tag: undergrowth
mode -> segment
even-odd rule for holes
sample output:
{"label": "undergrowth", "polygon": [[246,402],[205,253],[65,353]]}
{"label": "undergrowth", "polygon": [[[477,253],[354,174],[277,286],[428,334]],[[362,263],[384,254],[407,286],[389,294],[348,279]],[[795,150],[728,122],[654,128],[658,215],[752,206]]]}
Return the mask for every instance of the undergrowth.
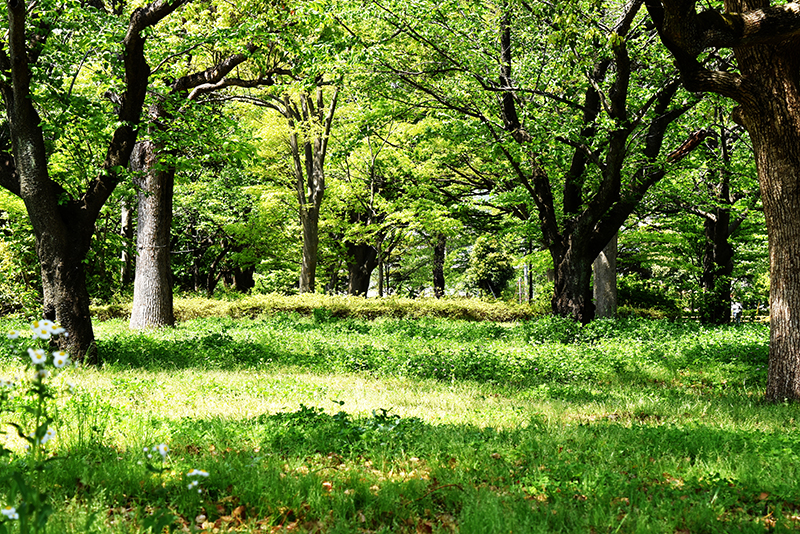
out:
{"label": "undergrowth", "polygon": [[[199,532],[431,533],[582,532],[744,532],[787,531],[800,529],[800,438],[797,405],[768,405],[761,401],[766,375],[768,328],[760,323],[710,328],[694,323],[629,319],[595,322],[583,327],[554,318],[502,323],[386,317],[368,321],[322,313],[285,313],[255,319],[211,318],[186,321],[171,329],[133,333],[118,319],[97,324],[101,368],[70,370],[77,387],[58,402],[53,413],[58,426],[47,470],[42,473],[53,509],[47,531],[60,533]],[[0,462],[0,474],[25,460],[18,443],[6,441],[17,456]],[[156,443],[169,450],[161,464],[144,456]],[[0,359],[0,372],[13,373],[14,359]],[[197,484],[188,476],[196,471],[209,474]],[[9,495],[0,487],[0,502]]]}

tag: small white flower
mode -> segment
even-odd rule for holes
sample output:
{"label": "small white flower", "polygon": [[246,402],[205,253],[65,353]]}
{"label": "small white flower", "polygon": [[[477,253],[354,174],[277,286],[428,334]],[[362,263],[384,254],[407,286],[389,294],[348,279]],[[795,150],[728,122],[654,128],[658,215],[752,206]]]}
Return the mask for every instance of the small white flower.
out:
{"label": "small white flower", "polygon": [[150,449],[148,447],[144,447],[143,450],[145,452],[149,452]]}
{"label": "small white flower", "polygon": [[188,472],[186,476],[199,476],[208,477],[209,473],[203,470],[193,469],[192,470]]}
{"label": "small white flower", "polygon": [[17,339],[20,337],[21,333],[19,330],[13,329],[7,334],[7,338],[12,340]]}
{"label": "small white flower", "polygon": [[47,355],[44,349],[36,349],[28,348],[28,353],[31,359],[33,364],[37,365],[45,363],[47,358]]}
{"label": "small white flower", "polygon": [[40,369],[35,372],[35,378],[37,378],[41,380],[49,377],[50,375],[50,371],[46,369]]}
{"label": "small white flower", "polygon": [[166,458],[167,454],[168,454],[169,448],[167,445],[162,443],[157,446],[157,449],[162,458]]}
{"label": "small white flower", "polygon": [[15,508],[10,506],[7,506],[0,510],[0,513],[5,516],[11,520],[15,520],[19,519],[19,516]]}
{"label": "small white flower", "polygon": [[57,368],[62,368],[67,364],[68,360],[68,354],[63,350],[61,351],[53,352],[53,365]]}
{"label": "small white flower", "polygon": [[65,333],[66,331],[63,327],[59,325],[55,325],[51,330],[52,335],[57,335]]}
{"label": "small white flower", "polygon": [[153,457],[153,455],[148,453],[147,456],[148,459],[152,459]]}
{"label": "small white flower", "polygon": [[0,379],[0,388],[11,389],[15,386],[14,382],[9,380],[8,381],[4,379]]}
{"label": "small white flower", "polygon": [[188,489],[191,489],[197,486],[198,486],[199,483],[196,479],[189,484],[188,485]]}
{"label": "small white flower", "polygon": [[55,432],[53,428],[49,427],[40,441],[41,445],[46,443],[55,437]]}
{"label": "small white flower", "polygon": [[51,334],[49,330],[45,329],[38,329],[40,330],[35,330],[33,331],[33,335],[34,339],[50,340]]}

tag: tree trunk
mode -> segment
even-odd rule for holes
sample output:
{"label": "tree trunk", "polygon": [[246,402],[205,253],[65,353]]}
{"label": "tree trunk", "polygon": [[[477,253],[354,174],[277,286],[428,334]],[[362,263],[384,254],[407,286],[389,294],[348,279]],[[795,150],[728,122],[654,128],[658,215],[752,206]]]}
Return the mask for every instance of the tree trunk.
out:
{"label": "tree trunk", "polygon": [[150,141],[142,141],[137,144],[131,157],[131,167],[138,193],[137,253],[133,303],[130,328],[137,329],[174,325],[172,282],[170,263],[170,235],[172,216],[172,203],[174,183],[174,170],[158,164],[158,147]]}
{"label": "tree trunk", "polygon": [[[305,293],[314,292],[315,288],[315,279],[318,255],[319,235],[318,231],[319,217],[319,207],[306,205],[308,206],[301,207],[301,222],[303,233],[302,260],[299,288],[300,293]],[[320,204],[323,196],[320,194]]]}
{"label": "tree trunk", "polygon": [[372,272],[378,264],[378,252],[376,248],[367,244],[354,244],[350,243],[347,245],[350,262],[348,263],[349,279],[348,294],[352,296],[362,296],[366,297],[369,289],[371,276]]}
{"label": "tree trunk", "polygon": [[615,235],[595,260],[593,264],[594,281],[593,290],[597,318],[614,318],[617,314],[617,289],[616,262],[617,256],[618,234]]}
{"label": "tree trunk", "polygon": [[121,261],[122,265],[120,275],[120,284],[123,289],[128,287],[134,281],[133,271],[134,269],[133,258],[130,251],[133,246],[133,210],[128,199],[124,198],[121,204],[121,226],[120,233],[123,239],[125,245],[121,255]]}
{"label": "tree trunk", "polygon": [[707,324],[724,324],[730,322],[731,314],[731,275],[733,271],[733,250],[729,243],[730,212],[728,208],[721,207],[716,209],[713,218],[708,217],[704,218],[705,236],[705,244],[703,260],[703,272],[701,278],[701,288],[704,292],[701,313],[701,321]]}
{"label": "tree trunk", "polygon": [[238,266],[234,268],[233,273],[234,286],[237,292],[244,293],[249,292],[255,285],[254,276],[255,268],[254,266],[250,266],[243,269]]}
{"label": "tree trunk", "polygon": [[577,247],[575,243],[561,256],[551,250],[554,262],[554,295],[552,301],[552,310],[554,315],[569,317],[578,322],[586,324],[593,320],[595,313],[595,307],[592,298],[591,276],[593,256],[587,254],[583,247]]}
{"label": "tree trunk", "polygon": [[766,396],[768,401],[800,400],[800,185],[800,88],[797,77],[800,70],[800,60],[796,51],[799,42],[796,38],[789,44],[784,44],[779,51],[772,47],[760,46],[736,51],[750,98],[743,100],[739,109],[738,117],[750,134],[754,149],[768,234],[770,259],[770,335],[769,366]]}
{"label": "tree trunk", "polygon": [[84,234],[84,238],[69,239],[64,243],[56,243],[51,234],[37,239],[37,251],[41,267],[43,295],[44,299],[43,314],[45,318],[58,322],[70,336],[59,336],[58,341],[59,348],[69,353],[73,359],[90,364],[98,364],[97,351],[89,308],[90,300],[85,281],[84,260],[88,246],[81,246],[79,242],[89,240],[92,231],[74,229],[76,235]]}
{"label": "tree trunk", "polygon": [[444,267],[446,256],[446,249],[447,237],[443,234],[438,234],[433,249],[433,281],[434,295],[437,299],[443,297],[445,293],[445,286]]}
{"label": "tree trunk", "polygon": [[[292,155],[295,189],[300,209],[300,220],[303,230],[303,241],[301,271],[299,282],[299,293],[314,292],[319,238],[318,232],[319,214],[326,187],[325,182],[324,166],[330,131],[340,88],[335,88],[326,112],[324,105],[324,94],[321,86],[317,91],[315,101],[306,93],[301,93],[298,107],[288,94],[271,106],[286,118],[290,131],[288,140]],[[315,133],[301,138],[299,129]]]}

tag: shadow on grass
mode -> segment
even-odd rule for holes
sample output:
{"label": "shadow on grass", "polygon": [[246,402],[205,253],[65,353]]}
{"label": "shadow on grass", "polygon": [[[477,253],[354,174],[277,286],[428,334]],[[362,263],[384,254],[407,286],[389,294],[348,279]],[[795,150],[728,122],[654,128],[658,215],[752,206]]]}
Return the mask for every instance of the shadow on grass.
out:
{"label": "shadow on grass", "polygon": [[[281,525],[304,531],[344,532],[375,531],[432,532],[456,529],[462,532],[608,531],[633,532],[645,527],[666,533],[682,529],[695,532],[765,529],[762,519],[766,514],[787,526],[800,504],[800,489],[795,482],[800,474],[800,436],[787,433],[725,430],[690,422],[684,425],[629,425],[610,422],[562,426],[534,420],[525,428],[500,431],[468,425],[432,425],[415,418],[401,418],[380,409],[368,418],[355,418],[343,412],[329,414],[315,407],[302,406],[296,411],[236,420],[217,418],[162,420],[170,432],[171,453],[164,473],[149,472],[137,462],[144,458],[134,443],[127,450],[91,442],[71,450],[50,476],[56,503],[76,499],[92,509],[108,509],[107,517],[124,522],[119,510],[168,508],[188,522],[201,513],[218,528],[250,525],[253,529]],[[201,481],[202,495],[188,490],[185,473],[194,468],[206,470],[211,476]]]}

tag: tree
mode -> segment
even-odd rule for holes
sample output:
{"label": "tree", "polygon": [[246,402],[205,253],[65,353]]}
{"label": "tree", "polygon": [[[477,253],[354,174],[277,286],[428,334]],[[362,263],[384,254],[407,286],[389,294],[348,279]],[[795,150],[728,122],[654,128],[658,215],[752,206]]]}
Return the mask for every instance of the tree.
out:
{"label": "tree", "polygon": [[302,91],[295,97],[288,91],[278,95],[274,95],[263,101],[263,105],[275,110],[285,118],[289,128],[287,140],[291,151],[294,188],[300,208],[299,212],[303,235],[302,264],[299,285],[301,293],[314,292],[316,285],[316,271],[318,258],[320,209],[324,198],[326,186],[324,166],[332,124],[340,90],[338,83],[334,84],[333,93],[325,104],[325,88],[328,84],[319,78],[317,87],[314,92]]}
{"label": "tree", "polygon": [[[275,84],[275,77],[288,74],[280,47],[269,39],[279,33],[290,13],[279,6],[276,13],[267,12],[263,7],[246,2],[228,10],[218,10],[214,4],[193,14],[199,22],[211,26],[210,35],[193,35],[196,43],[189,58],[182,58],[182,69],[191,71],[167,81],[164,93],[152,91],[156,96],[149,107],[148,135],[137,143],[131,161],[131,169],[138,192],[137,248],[136,270],[130,327],[135,328],[155,327],[174,324],[170,259],[171,219],[177,156],[182,144],[197,143],[198,129],[190,129],[195,138],[181,134],[180,124],[191,117],[190,108],[200,105],[205,95],[233,88],[249,88]],[[159,67],[183,54],[164,54]],[[243,37],[241,25],[246,25],[253,16],[257,16],[255,24],[251,23]],[[210,52],[200,53],[196,50],[201,43],[211,48]],[[221,34],[231,33],[227,39],[220,39]],[[193,119],[202,122],[202,116]]]}
{"label": "tree", "polygon": [[478,289],[485,295],[495,298],[499,298],[507,287],[515,272],[510,256],[501,246],[497,238],[483,235],[477,239],[471,252],[467,276],[471,286]]}
{"label": "tree", "polygon": [[[23,0],[7,3],[8,26],[0,55],[0,69],[4,73],[0,85],[11,133],[12,151],[1,152],[0,185],[23,199],[33,226],[42,279],[44,316],[61,323],[70,335],[59,339],[59,345],[77,360],[96,361],[96,349],[89,310],[89,297],[86,287],[84,264],[94,230],[94,224],[102,207],[122,178],[136,140],[137,130],[149,82],[150,69],[145,56],[146,32],[185,4],[184,0],[167,1],[157,0],[134,10],[129,16],[127,27],[119,25],[120,17],[89,6],[73,7],[68,10],[46,4],[27,6]],[[57,182],[52,178],[49,165],[52,143],[49,116],[41,117],[39,103],[46,93],[46,87],[61,87],[58,96],[72,102],[74,84],[53,84],[53,78],[70,79],[63,73],[67,70],[80,72],[83,63],[79,57],[72,56],[75,62],[64,66],[57,57],[48,57],[49,52],[75,51],[78,47],[84,60],[101,62],[109,58],[107,41],[99,53],[89,38],[82,42],[77,38],[97,31],[101,23],[113,27],[110,31],[105,27],[100,28],[100,38],[110,33],[118,39],[117,29],[123,29],[119,78],[104,80],[111,91],[120,83],[117,93],[117,106],[107,123],[114,125],[106,142],[105,154],[82,189]],[[67,31],[55,31],[60,23],[68,23]],[[60,77],[51,69],[58,64]]]}
{"label": "tree", "polygon": [[[685,86],[692,91],[718,93],[738,103],[733,118],[747,130],[752,140],[769,238],[770,260],[770,351],[766,397],[768,401],[800,400],[800,269],[797,262],[800,257],[800,112],[800,55],[796,52],[800,41],[800,6],[794,2],[776,6],[766,0],[725,0],[723,10],[709,9],[698,13],[695,0],[646,1],[646,5],[664,44],[676,60]],[[728,48],[733,50],[736,65],[724,65],[715,71],[705,60],[705,52]]]}
{"label": "tree", "polygon": [[[591,288],[591,265],[648,190],[666,174],[665,161],[675,161],[695,147],[701,136],[694,136],[666,157],[660,153],[671,127],[696,101],[679,95],[679,84],[665,64],[654,80],[652,68],[645,68],[650,36],[637,17],[642,1],[629,2],[620,10],[600,3],[560,6],[507,1],[451,11],[441,4],[400,11],[381,4],[392,31],[404,36],[424,53],[417,56],[393,50],[382,60],[406,91],[410,88],[427,97],[427,106],[446,109],[481,125],[487,143],[507,168],[489,185],[492,193],[515,199],[508,207],[524,219],[537,212],[542,238],[553,259],[555,276],[552,312],[588,323],[594,316]],[[394,98],[410,98],[398,93]],[[594,21],[583,27],[583,20]]]}

